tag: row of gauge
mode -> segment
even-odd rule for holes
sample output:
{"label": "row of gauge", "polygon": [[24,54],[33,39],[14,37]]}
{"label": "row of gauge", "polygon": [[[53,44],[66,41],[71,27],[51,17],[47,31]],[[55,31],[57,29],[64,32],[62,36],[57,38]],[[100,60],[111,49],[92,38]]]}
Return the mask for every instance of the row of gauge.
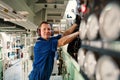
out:
{"label": "row of gauge", "polygon": [[80,69],[85,73],[90,80],[120,80],[120,70],[118,65],[116,61],[117,60],[112,59],[114,58],[108,55],[103,55],[101,56],[96,53],[93,51],[88,50],[83,48],[80,48],[78,52],[78,56],[77,58],[79,66],[80,64]]}
{"label": "row of gauge", "polygon": [[87,22],[86,20],[82,20],[80,26],[80,30],[79,28],[80,32],[80,38],[83,40],[87,39],[92,40],[94,40],[98,38],[98,34],[101,39],[102,37],[102,40],[107,41],[111,41],[119,39],[120,35],[120,5],[119,5],[115,3],[110,3],[108,4],[107,4],[101,12],[99,16],[93,13],[94,14],[90,13],[92,14],[88,17]]}
{"label": "row of gauge", "polygon": [[[87,21],[83,19],[81,22],[79,32],[80,30],[80,38],[82,41],[82,45],[86,45],[90,47],[92,46],[98,49],[104,48],[102,49],[109,49],[114,50],[115,48],[115,52],[117,50],[119,54],[120,46],[119,48],[120,42],[119,40],[120,36],[120,5],[119,5],[115,3],[108,3],[101,12],[99,16],[93,13],[88,17]],[[79,66],[80,64],[80,69],[85,73],[90,80],[120,80],[120,64],[118,64],[120,61],[116,61],[113,57],[114,56],[108,55],[100,55],[100,51],[96,52],[90,49],[88,50],[87,48],[83,47],[81,47],[78,52],[78,58],[77,56],[78,62]],[[112,41],[113,43],[109,42]],[[105,53],[108,54],[110,53]],[[118,42],[115,42],[116,41]]]}

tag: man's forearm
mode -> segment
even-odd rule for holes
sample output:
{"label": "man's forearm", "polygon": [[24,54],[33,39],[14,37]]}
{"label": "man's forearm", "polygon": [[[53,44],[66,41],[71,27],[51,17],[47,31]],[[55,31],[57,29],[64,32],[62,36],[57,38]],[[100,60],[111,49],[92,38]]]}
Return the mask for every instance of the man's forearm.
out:
{"label": "man's forearm", "polygon": [[58,40],[58,47],[63,46],[71,42],[79,35],[79,31],[74,33],[73,33],[69,35],[65,36]]}
{"label": "man's forearm", "polygon": [[54,31],[55,34],[61,34],[59,33],[63,34],[64,32],[63,31],[55,30]]}
{"label": "man's forearm", "polygon": [[71,34],[76,28],[78,25],[76,24],[74,24],[64,32],[63,35],[64,36]]}

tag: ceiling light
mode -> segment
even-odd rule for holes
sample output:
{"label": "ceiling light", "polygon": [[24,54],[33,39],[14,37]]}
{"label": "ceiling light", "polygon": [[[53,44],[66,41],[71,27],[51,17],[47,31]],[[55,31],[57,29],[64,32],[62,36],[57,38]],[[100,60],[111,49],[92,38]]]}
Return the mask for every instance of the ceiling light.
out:
{"label": "ceiling light", "polygon": [[17,13],[18,13],[24,16],[24,15],[28,15],[30,13],[26,11],[17,11]]}
{"label": "ceiling light", "polygon": [[9,26],[5,27],[0,27],[0,29],[11,28],[16,28],[16,26]]}

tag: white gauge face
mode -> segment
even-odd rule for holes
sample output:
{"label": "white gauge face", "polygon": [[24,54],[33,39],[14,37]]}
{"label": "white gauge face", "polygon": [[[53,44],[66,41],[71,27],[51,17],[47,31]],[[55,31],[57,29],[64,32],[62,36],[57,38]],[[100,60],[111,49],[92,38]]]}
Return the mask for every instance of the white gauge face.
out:
{"label": "white gauge face", "polygon": [[103,58],[102,56],[98,62],[97,68],[96,72],[97,70],[96,74],[97,72],[96,76],[96,79],[99,80],[118,80],[119,78],[120,72],[118,67],[114,61],[113,61],[111,57],[105,56],[103,56]]}
{"label": "white gauge face", "polygon": [[87,24],[88,28],[87,33],[87,37],[89,40],[93,40],[96,39],[98,33],[99,27],[98,20],[95,14],[91,14],[88,19]]}
{"label": "white gauge face", "polygon": [[84,65],[85,73],[86,73],[88,77],[92,77],[94,75],[95,71],[96,63],[97,63],[94,53],[90,51],[89,50],[86,54]]}
{"label": "white gauge face", "polygon": [[111,62],[109,61],[105,61],[101,64],[105,66],[101,66],[100,72],[103,74],[101,74],[102,80],[118,80],[119,72],[119,71],[115,65],[111,60]]}
{"label": "white gauge face", "polygon": [[83,67],[83,65],[85,57],[85,50],[81,48],[80,50],[79,48],[78,55],[78,64],[81,66],[79,67]]}
{"label": "white gauge face", "polygon": [[105,40],[114,40],[118,38],[119,36],[120,27],[119,29],[120,17],[120,7],[115,4],[111,4],[113,3],[109,4],[103,9],[103,10],[100,16],[99,22],[100,24],[100,33],[101,37]]}
{"label": "white gauge face", "polygon": [[87,30],[86,22],[83,20],[82,19],[79,30],[80,32],[79,36],[80,34],[80,39],[83,40],[86,38],[86,34]]}

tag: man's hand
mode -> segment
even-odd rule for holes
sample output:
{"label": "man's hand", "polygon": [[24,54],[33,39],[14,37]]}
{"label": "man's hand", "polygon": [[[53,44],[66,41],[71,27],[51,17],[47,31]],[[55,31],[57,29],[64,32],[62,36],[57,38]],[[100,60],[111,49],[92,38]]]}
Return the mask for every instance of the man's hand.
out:
{"label": "man's hand", "polygon": [[79,29],[81,21],[81,17],[78,15],[76,15],[75,24],[76,22],[77,26],[75,30],[74,31],[74,32],[79,31]]}
{"label": "man's hand", "polygon": [[76,15],[75,23],[79,26],[81,21],[81,17],[78,15]]}

